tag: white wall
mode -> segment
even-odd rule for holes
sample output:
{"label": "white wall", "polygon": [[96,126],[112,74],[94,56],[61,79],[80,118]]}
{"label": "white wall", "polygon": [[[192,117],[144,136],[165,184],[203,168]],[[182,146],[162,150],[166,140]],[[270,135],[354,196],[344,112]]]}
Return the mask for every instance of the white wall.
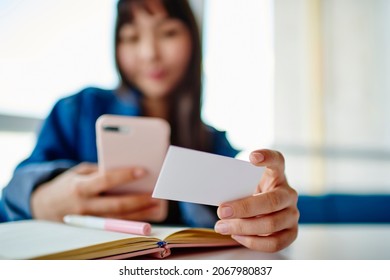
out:
{"label": "white wall", "polygon": [[302,192],[314,193],[323,192],[390,192],[390,109],[390,42],[390,0],[275,0],[275,135],[276,145],[285,153],[287,161],[287,172],[291,183]]}

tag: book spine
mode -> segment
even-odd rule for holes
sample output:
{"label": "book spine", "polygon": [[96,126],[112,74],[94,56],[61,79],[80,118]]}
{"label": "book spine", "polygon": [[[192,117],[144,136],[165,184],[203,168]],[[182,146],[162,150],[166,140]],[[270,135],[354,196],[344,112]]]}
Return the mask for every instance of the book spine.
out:
{"label": "book spine", "polygon": [[168,243],[164,241],[158,241],[157,244],[158,247],[164,249],[160,251],[153,254],[154,257],[159,258],[164,258],[170,255],[171,254],[171,250],[170,249],[167,245]]}

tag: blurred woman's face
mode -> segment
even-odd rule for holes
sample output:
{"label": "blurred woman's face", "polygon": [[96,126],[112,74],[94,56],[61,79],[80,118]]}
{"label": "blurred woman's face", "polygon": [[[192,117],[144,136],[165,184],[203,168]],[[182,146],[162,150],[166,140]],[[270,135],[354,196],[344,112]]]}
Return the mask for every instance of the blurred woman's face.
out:
{"label": "blurred woman's face", "polygon": [[119,31],[119,41],[117,47],[118,62],[126,78],[139,89],[147,98],[163,98],[168,96],[178,85],[186,73],[190,59],[192,50],[192,44],[189,30],[185,24],[177,19],[169,18],[164,8],[159,1],[154,1],[149,6],[151,14],[139,7],[134,7],[133,13],[134,19],[132,23],[123,25]]}

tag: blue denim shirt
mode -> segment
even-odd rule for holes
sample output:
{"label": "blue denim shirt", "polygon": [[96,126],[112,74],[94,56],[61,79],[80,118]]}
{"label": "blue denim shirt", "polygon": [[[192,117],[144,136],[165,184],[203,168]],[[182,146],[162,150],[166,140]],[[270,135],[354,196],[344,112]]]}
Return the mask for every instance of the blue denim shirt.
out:
{"label": "blue denim shirt", "polygon": [[[59,100],[55,105],[43,124],[34,149],[30,156],[16,167],[12,179],[3,191],[3,199],[6,217],[9,220],[32,219],[30,203],[31,194],[36,187],[45,182],[50,180],[62,172],[82,162],[97,162],[97,155],[95,125],[97,118],[103,114],[115,114],[133,116],[140,116],[139,95],[135,92],[119,95],[116,91],[93,88],[87,88],[76,94]],[[215,215],[207,206],[180,202],[179,207],[183,221],[190,226],[197,226],[212,227],[216,220]],[[213,137],[213,153],[233,157],[239,152],[231,146],[226,137],[225,133],[210,127]]]}

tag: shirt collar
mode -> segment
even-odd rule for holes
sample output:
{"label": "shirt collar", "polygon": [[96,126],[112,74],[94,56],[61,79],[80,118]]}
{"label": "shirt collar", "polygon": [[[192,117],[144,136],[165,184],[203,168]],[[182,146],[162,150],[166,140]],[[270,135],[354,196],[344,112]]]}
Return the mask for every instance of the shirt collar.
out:
{"label": "shirt collar", "polygon": [[135,116],[140,116],[141,112],[141,94],[140,92],[133,89],[123,90],[124,89],[119,89],[114,91],[115,98],[115,102],[113,102],[112,106],[110,111],[113,111],[110,113],[117,114]]}

